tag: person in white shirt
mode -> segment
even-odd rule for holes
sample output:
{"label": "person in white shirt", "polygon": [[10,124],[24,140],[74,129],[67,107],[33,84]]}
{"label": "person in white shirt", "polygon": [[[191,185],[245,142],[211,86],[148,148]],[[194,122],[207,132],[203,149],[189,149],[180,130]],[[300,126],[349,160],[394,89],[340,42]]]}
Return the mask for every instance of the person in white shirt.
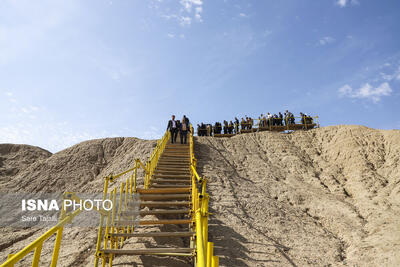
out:
{"label": "person in white shirt", "polygon": [[175,115],[172,115],[172,119],[168,121],[167,131],[168,129],[171,133],[171,143],[177,142],[176,141],[178,131],[178,128],[177,121],[175,121]]}

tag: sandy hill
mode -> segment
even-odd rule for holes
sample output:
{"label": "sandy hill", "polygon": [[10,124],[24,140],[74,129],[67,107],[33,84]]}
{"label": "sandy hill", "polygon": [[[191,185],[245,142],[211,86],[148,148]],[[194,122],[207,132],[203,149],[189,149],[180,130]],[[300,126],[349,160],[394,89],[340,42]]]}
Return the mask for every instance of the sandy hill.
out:
{"label": "sandy hill", "polygon": [[[199,173],[209,178],[209,191],[212,196],[210,226],[210,239],[215,242],[217,255],[221,255],[220,266],[400,266],[400,130],[377,130],[359,126],[334,126],[289,134],[263,132],[218,139],[203,137],[196,138],[195,145]],[[134,158],[146,159],[155,145],[155,141],[146,141],[133,138],[108,138],[84,142],[52,155],[48,152],[39,148],[16,145],[0,145],[0,191],[27,192],[51,192],[58,191],[101,192],[103,183],[103,177],[130,167]],[[66,231],[59,266],[88,266],[92,264],[96,234],[96,229],[71,228]],[[42,233],[42,229],[17,229],[0,228],[0,261],[4,260],[7,254],[23,247]],[[118,266],[136,266],[131,258],[123,260]],[[43,259],[50,258],[51,243],[44,248]],[[147,266],[152,262],[147,258],[137,256],[136,260]],[[191,266],[184,262],[179,262],[179,266]]]}

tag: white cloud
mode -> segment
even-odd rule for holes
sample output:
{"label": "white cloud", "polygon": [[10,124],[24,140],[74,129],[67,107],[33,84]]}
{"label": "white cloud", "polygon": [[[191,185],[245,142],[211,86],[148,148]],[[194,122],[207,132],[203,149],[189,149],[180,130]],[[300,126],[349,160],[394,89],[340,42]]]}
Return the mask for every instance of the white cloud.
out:
{"label": "white cloud", "polygon": [[359,0],[336,0],[336,5],[337,5],[342,8],[346,7],[348,4],[355,5],[359,5]]}
{"label": "white cloud", "polygon": [[180,20],[180,25],[183,26],[187,26],[191,25],[192,19],[189,17],[181,17]]}
{"label": "white cloud", "polygon": [[9,102],[12,103],[17,103],[17,100],[12,96],[14,96],[12,92],[5,92],[5,94],[7,97]]}
{"label": "white cloud", "polygon": [[198,21],[202,22],[201,14],[203,10],[204,9],[200,6],[199,6],[195,8],[195,19]]}
{"label": "white cloud", "polygon": [[39,107],[35,106],[29,106],[25,107],[22,107],[21,110],[23,113],[30,114],[34,112],[35,112],[39,111]]}
{"label": "white cloud", "polygon": [[351,86],[347,84],[342,87],[338,89],[339,96],[344,97],[363,99],[367,99],[371,100],[376,103],[380,101],[383,96],[387,96],[391,95],[392,91],[391,87],[390,87],[389,83],[385,82],[376,87],[375,88],[368,83],[364,84],[363,86],[356,90],[354,90]]}
{"label": "white cloud", "polygon": [[141,134],[138,134],[139,137],[145,139],[159,139],[163,134],[163,133],[159,128],[154,126],[150,126],[150,130],[142,132]]}
{"label": "white cloud", "polygon": [[179,10],[174,10],[169,7],[167,8],[166,9],[169,14],[162,14],[161,17],[162,17],[169,20],[171,19],[175,19],[182,27],[190,26],[194,20],[198,22],[202,22],[203,4],[203,0],[180,0],[178,6],[180,7]]}
{"label": "white cloud", "polygon": [[193,6],[200,6],[204,3],[203,2],[202,0],[180,0],[180,4],[185,8],[188,13],[190,13],[192,9]]}
{"label": "white cloud", "polygon": [[[392,74],[388,74],[381,72],[380,75],[383,80],[387,81],[391,81],[395,80],[400,81],[400,65]],[[384,66],[391,66],[389,65],[385,65],[388,64],[387,62]]]}
{"label": "white cloud", "polygon": [[323,46],[324,45],[330,44],[336,41],[335,40],[333,37],[327,36],[322,38],[318,41],[318,44]]}
{"label": "white cloud", "polygon": [[347,0],[337,0],[336,4],[341,7],[345,7],[347,4]]}
{"label": "white cloud", "polygon": [[242,18],[247,18],[248,16],[248,15],[244,13],[240,13],[239,16]]}
{"label": "white cloud", "polygon": [[340,96],[346,96],[351,95],[353,90],[352,87],[347,84],[345,85],[338,90]]}
{"label": "white cloud", "polygon": [[169,33],[168,32],[167,37],[172,38],[176,37],[175,36],[174,34]]}

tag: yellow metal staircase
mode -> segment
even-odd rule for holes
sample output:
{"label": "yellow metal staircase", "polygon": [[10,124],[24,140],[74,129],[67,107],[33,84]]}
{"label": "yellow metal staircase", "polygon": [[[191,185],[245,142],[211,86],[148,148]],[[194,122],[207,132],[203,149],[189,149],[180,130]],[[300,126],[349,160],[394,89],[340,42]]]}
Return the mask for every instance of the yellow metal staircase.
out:
{"label": "yellow metal staircase", "polygon": [[[206,179],[201,179],[196,172],[196,161],[193,151],[193,133],[190,134],[188,145],[169,143],[170,135],[168,131],[159,142],[151,157],[144,168],[146,173],[145,181],[142,187],[137,187],[137,168],[143,166],[138,160],[134,170],[136,175],[133,175],[120,185],[118,206],[116,200],[117,188],[108,193],[108,182],[111,178],[115,183],[115,176],[106,180],[104,195],[109,195],[109,199],[115,203],[113,212],[108,213],[105,228],[103,224],[103,218],[100,222],[95,267],[101,262],[103,266],[111,266],[115,257],[121,255],[158,255],[192,257],[197,266],[218,266],[218,257],[213,256],[213,244],[208,241],[208,195],[206,191]],[[187,247],[178,247],[174,244],[142,248],[124,248],[124,242],[129,238],[139,238],[149,238],[168,237],[170,242],[177,238],[188,238]],[[156,231],[148,231],[146,227],[153,227],[160,226]],[[163,227],[167,225],[174,225],[180,227],[170,228]],[[148,219],[151,215],[154,218]],[[124,172],[123,175],[130,173]]]}
{"label": "yellow metal staircase", "polygon": [[[191,257],[195,266],[203,267],[218,266],[218,257],[213,255],[213,243],[208,241],[208,205],[209,197],[206,191],[207,179],[199,177],[196,171],[196,161],[193,151],[193,127],[191,131],[188,145],[170,144],[170,133],[166,132],[162,139],[158,140],[157,145],[148,161],[144,164],[138,159],[134,160],[134,167],[119,174],[106,177],[103,192],[103,201],[107,200],[112,203],[112,210],[98,210],[100,216],[94,266],[112,266],[115,258],[121,255],[158,255],[184,257]],[[10,255],[7,261],[0,266],[12,266],[33,250],[35,255],[32,266],[39,266],[40,257],[42,244],[55,233],[57,234],[53,255],[52,267],[56,266],[62,239],[62,232],[64,225],[72,220],[80,211],[65,212],[63,208],[59,223],[34,242],[18,253]],[[164,237],[171,241],[161,246],[156,245],[152,247],[138,248],[131,245],[136,238],[158,238]],[[145,176],[142,181],[138,181],[138,169],[144,169]],[[175,239],[182,239],[187,246],[182,248],[176,245]],[[75,194],[68,193],[68,198],[79,199]]]}
{"label": "yellow metal staircase", "polygon": [[[189,145],[183,145],[167,144],[154,171],[148,188],[137,188],[137,197],[129,200],[127,204],[127,209],[121,213],[120,220],[116,221],[117,228],[129,226],[134,226],[134,231],[129,233],[111,233],[110,236],[114,243],[118,243],[118,239],[143,237],[150,238],[158,237],[181,238],[193,238],[195,234],[193,230],[193,220],[191,212],[191,185],[190,160],[190,149]],[[160,255],[187,256],[191,257],[195,255],[194,247],[158,247],[142,249],[117,249],[114,245],[114,249],[104,249],[100,250],[100,255],[106,258],[110,258],[117,255]],[[170,231],[163,231],[162,227],[159,231],[148,232],[145,227],[157,225],[181,225],[185,226],[184,230]],[[150,216],[156,216],[158,219],[146,219]]]}

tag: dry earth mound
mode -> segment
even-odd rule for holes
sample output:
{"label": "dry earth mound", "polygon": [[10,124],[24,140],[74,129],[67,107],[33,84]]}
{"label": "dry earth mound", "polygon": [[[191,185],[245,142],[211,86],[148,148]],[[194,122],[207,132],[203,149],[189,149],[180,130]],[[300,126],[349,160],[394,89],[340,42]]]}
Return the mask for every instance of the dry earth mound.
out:
{"label": "dry earth mound", "polygon": [[28,167],[36,161],[48,158],[52,155],[49,151],[36,147],[27,145],[5,144],[0,144],[0,187],[6,182],[14,177],[20,172]]}
{"label": "dry earth mound", "polygon": [[[208,188],[211,195],[210,239],[215,242],[216,255],[220,255],[220,266],[400,266],[400,165],[400,131],[382,131],[359,126],[335,126],[288,134],[263,132],[218,139],[203,137],[196,138],[195,145],[199,173],[209,178]],[[157,142],[130,138],[108,138],[84,142],[52,155],[41,149],[28,146],[0,145],[0,192],[53,192],[57,191],[102,192],[104,176],[131,167],[133,158],[146,159]],[[79,227],[66,229],[59,262],[61,266],[92,266],[97,229]],[[19,250],[38,237],[45,229],[18,229],[0,228],[0,260],[4,261],[8,254]],[[134,262],[132,258],[120,258],[117,266],[170,266],[179,262],[164,258],[136,257]],[[52,241],[43,248],[42,265],[47,266],[51,257]],[[145,240],[139,240],[138,248],[147,244]],[[178,266],[190,266],[187,262],[181,261]],[[28,266],[28,258],[19,266]]]}
{"label": "dry earth mound", "polygon": [[335,126],[288,134],[264,132],[219,139],[200,137],[196,139],[195,152],[198,158],[198,171],[209,178],[212,211],[210,234],[216,245],[216,255],[221,255],[220,264],[226,266],[400,266],[400,130],[376,130],[358,126]]}
{"label": "dry earth mound", "polygon": [[[39,148],[23,145],[0,144],[0,190],[2,194],[13,192],[21,193],[26,192],[64,192],[68,191],[77,192],[103,192],[104,177],[112,173],[117,173],[131,167],[135,158],[146,160],[156,144],[156,141],[141,140],[136,138],[106,138],[86,141],[54,154]],[[61,256],[59,260],[60,266],[87,266],[92,264],[96,239],[96,229],[92,228],[75,227],[65,229],[62,245]],[[35,228],[17,229],[0,227],[0,262],[4,261],[9,253],[15,253],[37,238],[48,229]],[[54,237],[46,243],[42,251],[41,266],[48,266],[51,259],[51,253],[54,242]],[[19,266],[29,266],[32,258],[28,256]]]}

